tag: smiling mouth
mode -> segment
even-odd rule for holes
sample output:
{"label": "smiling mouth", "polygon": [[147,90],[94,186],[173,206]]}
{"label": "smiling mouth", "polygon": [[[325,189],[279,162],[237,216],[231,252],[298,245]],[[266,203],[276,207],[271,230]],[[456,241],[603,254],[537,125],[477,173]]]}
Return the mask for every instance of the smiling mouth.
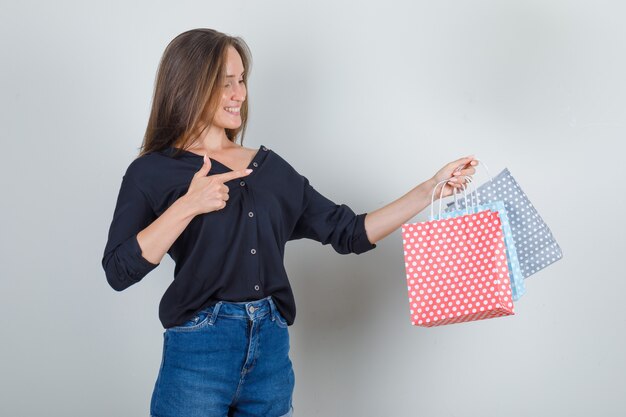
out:
{"label": "smiling mouth", "polygon": [[240,107],[225,107],[224,110],[233,115],[239,115],[240,113]]}

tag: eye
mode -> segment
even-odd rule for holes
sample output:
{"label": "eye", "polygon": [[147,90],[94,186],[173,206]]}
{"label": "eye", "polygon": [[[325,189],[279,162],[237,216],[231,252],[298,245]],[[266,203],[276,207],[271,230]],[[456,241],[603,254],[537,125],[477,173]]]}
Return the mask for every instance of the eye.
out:
{"label": "eye", "polygon": [[[232,84],[229,83],[225,84],[225,87],[230,87],[231,85]],[[242,84],[240,83],[245,83],[245,82],[244,80],[240,80],[239,83]]]}

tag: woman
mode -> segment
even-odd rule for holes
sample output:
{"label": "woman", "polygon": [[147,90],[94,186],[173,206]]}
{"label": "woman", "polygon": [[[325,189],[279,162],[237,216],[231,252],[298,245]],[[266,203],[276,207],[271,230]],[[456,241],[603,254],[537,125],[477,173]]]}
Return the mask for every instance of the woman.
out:
{"label": "woman", "polygon": [[322,195],[278,153],[262,145],[257,150],[237,144],[238,136],[243,140],[248,114],[246,82],[250,73],[250,54],[244,40],[209,29],[196,29],[180,34],[167,46],[159,66],[151,113],[140,155],[128,167],[122,181],[102,262],[109,284],[118,292],[136,283],[157,266],[167,252],[176,263],[174,278],[159,304],[159,317],[165,329],[162,359],[151,400],[150,413],[154,417],[195,416],[291,416],[294,374],[289,356],[289,327],[295,320],[295,302],[283,264],[284,247],[288,240],[307,238],[331,245],[339,254],[362,253],[375,248],[377,243],[428,205],[434,185],[447,179],[442,196],[447,196],[463,184],[462,176],[471,176],[477,163],[470,156],[447,164],[432,177],[392,203],[370,213],[355,214],[346,204],[336,204]]}

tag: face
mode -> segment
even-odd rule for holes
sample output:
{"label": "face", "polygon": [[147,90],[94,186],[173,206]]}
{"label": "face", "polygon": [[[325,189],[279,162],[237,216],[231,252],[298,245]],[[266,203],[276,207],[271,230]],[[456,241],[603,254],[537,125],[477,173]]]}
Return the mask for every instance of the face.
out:
{"label": "face", "polygon": [[244,67],[240,56],[234,47],[230,46],[227,52],[227,57],[225,65],[226,74],[224,83],[221,87],[221,95],[220,104],[216,112],[213,123],[213,127],[220,128],[237,129],[242,123],[240,113],[240,108],[246,97],[247,90],[243,80]]}

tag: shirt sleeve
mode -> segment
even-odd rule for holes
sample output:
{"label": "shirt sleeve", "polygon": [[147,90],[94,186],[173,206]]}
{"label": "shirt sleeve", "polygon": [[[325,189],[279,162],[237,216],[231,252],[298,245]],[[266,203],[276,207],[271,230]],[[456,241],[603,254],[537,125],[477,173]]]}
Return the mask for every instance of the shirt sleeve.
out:
{"label": "shirt sleeve", "polygon": [[137,234],[157,218],[146,197],[127,174],[123,177],[108,235],[108,240],[106,244],[102,260],[102,265],[105,271],[107,280],[111,287],[117,291],[121,291],[139,281],[147,274],[161,263],[153,264],[144,258],[137,239]]}
{"label": "shirt sleeve", "polygon": [[330,243],[335,251],[341,254],[347,254],[352,253],[359,254],[376,248],[376,244],[371,244],[367,237],[364,222],[367,213],[357,214],[345,204],[337,204],[321,194],[311,185],[306,177],[302,177],[304,181],[304,188],[302,210],[299,218],[289,240],[308,238],[318,241],[325,245]]}

